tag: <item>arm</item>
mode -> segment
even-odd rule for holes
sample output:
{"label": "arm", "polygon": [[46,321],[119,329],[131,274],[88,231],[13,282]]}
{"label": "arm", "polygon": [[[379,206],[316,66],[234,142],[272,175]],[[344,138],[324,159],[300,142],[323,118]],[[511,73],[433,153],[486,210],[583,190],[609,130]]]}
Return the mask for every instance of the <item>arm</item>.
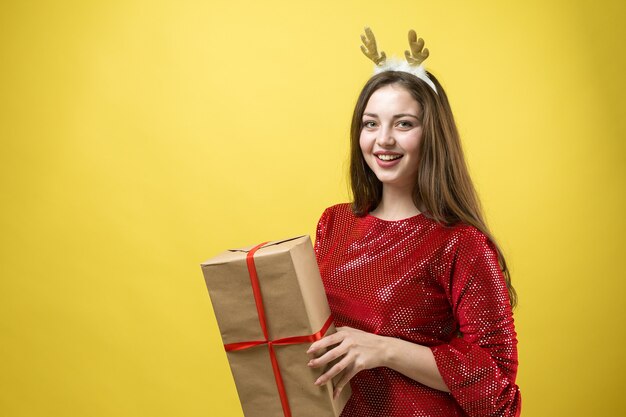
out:
{"label": "arm", "polygon": [[333,345],[339,345],[318,358],[312,359],[308,365],[315,368],[326,366],[330,362],[343,356],[343,358],[316,380],[315,384],[322,385],[337,375],[342,373],[335,386],[334,396],[337,396],[352,377],[362,370],[382,366],[388,367],[432,388],[448,392],[449,391],[437,367],[432,351],[427,347],[396,338],[377,335],[348,327],[340,327],[335,334],[330,335],[312,344],[307,353],[314,354]]}
{"label": "arm", "polygon": [[452,263],[449,282],[441,282],[446,291],[462,336],[453,338],[449,343],[431,347],[437,366],[453,397],[469,416],[518,416],[521,409],[521,395],[515,382],[517,371],[517,340],[508,293],[502,272],[498,263],[496,249],[487,237],[475,228],[468,228],[462,234]]}

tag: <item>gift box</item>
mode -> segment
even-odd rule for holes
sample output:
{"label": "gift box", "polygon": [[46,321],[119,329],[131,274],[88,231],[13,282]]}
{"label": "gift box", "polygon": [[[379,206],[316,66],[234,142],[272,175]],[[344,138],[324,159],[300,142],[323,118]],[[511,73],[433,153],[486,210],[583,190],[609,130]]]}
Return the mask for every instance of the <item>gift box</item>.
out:
{"label": "gift box", "polygon": [[332,381],[317,387],[313,382],[326,370],[309,368],[307,364],[310,358],[306,351],[312,342],[335,331],[312,245],[308,235],[295,238],[265,243],[249,247],[229,250],[201,264],[202,269],[245,417],[326,417],[339,416],[350,395],[349,383],[337,399],[333,399]]}

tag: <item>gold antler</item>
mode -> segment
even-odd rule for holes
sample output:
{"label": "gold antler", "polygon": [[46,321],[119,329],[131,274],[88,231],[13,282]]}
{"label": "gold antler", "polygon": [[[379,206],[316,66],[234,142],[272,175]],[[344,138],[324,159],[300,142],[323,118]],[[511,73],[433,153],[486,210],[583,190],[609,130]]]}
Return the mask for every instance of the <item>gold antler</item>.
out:
{"label": "gold antler", "polygon": [[418,66],[429,56],[429,52],[427,48],[423,48],[424,44],[424,40],[421,38],[417,39],[416,31],[410,29],[408,38],[411,52],[405,50],[405,56],[408,63],[413,66]]}
{"label": "gold antler", "polygon": [[377,65],[383,65],[386,59],[385,52],[381,51],[380,56],[377,50],[376,41],[373,33],[369,27],[365,27],[365,32],[366,36],[361,35],[361,39],[364,45],[361,45],[361,49],[363,53]]}

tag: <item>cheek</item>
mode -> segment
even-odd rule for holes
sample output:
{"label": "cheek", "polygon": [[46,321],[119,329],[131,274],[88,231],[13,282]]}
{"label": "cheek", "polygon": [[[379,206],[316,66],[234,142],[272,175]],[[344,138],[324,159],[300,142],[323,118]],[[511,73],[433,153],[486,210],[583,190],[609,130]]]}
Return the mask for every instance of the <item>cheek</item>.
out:
{"label": "cheek", "polygon": [[414,154],[418,154],[422,144],[422,134],[421,129],[415,132],[406,138],[405,137],[404,149],[408,152]]}
{"label": "cheek", "polygon": [[361,149],[363,153],[365,153],[371,150],[373,142],[369,139],[367,134],[365,134],[362,132],[360,136],[359,143]]}

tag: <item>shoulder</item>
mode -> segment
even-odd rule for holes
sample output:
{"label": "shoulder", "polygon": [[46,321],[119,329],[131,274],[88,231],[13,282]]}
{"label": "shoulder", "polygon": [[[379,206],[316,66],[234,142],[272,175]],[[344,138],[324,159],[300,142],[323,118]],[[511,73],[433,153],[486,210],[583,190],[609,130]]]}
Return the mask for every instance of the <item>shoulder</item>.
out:
{"label": "shoulder", "polygon": [[459,225],[458,246],[459,251],[463,251],[468,254],[472,253],[485,254],[492,254],[496,252],[495,244],[491,240],[489,236],[476,227],[471,225],[464,224],[460,226]]}
{"label": "shoulder", "polygon": [[320,218],[319,223],[324,224],[338,220],[346,219],[355,217],[352,211],[351,207],[351,203],[340,203],[329,207],[325,209]]}
{"label": "shoulder", "polygon": [[433,240],[436,241],[436,246],[441,248],[441,257],[439,261],[446,265],[456,268],[462,265],[473,265],[477,263],[492,263],[498,259],[498,253],[496,247],[488,235],[476,227],[465,223],[459,223],[449,226],[444,226],[438,223],[433,223]]}
{"label": "shoulder", "polygon": [[329,253],[334,242],[341,236],[341,232],[345,229],[347,224],[355,217],[352,212],[350,203],[343,203],[331,206],[325,209],[320,218],[317,225],[314,248],[319,262]]}
{"label": "shoulder", "polygon": [[352,212],[350,203],[341,203],[329,207],[325,209],[320,218],[317,225],[316,236],[316,242],[323,240],[333,239],[334,236],[342,230],[348,227],[356,218]]}
{"label": "shoulder", "polygon": [[475,249],[485,249],[495,248],[495,247],[489,236],[476,227],[472,225],[460,222],[452,225],[443,225],[430,219],[429,219],[433,227],[445,242],[449,248],[456,248],[457,250],[474,248]]}
{"label": "shoulder", "polygon": [[473,299],[475,295],[504,302],[509,300],[505,276],[500,264],[498,250],[488,235],[476,227],[468,225],[461,225],[456,228],[454,241],[448,254],[447,269],[442,282],[453,305],[456,305],[464,299]]}
{"label": "shoulder", "polygon": [[499,260],[498,250],[488,235],[477,228],[473,226],[465,225],[459,228],[458,242],[454,251],[453,260],[453,270],[457,279],[463,282],[483,283],[479,285],[499,286],[504,284],[504,279]]}

